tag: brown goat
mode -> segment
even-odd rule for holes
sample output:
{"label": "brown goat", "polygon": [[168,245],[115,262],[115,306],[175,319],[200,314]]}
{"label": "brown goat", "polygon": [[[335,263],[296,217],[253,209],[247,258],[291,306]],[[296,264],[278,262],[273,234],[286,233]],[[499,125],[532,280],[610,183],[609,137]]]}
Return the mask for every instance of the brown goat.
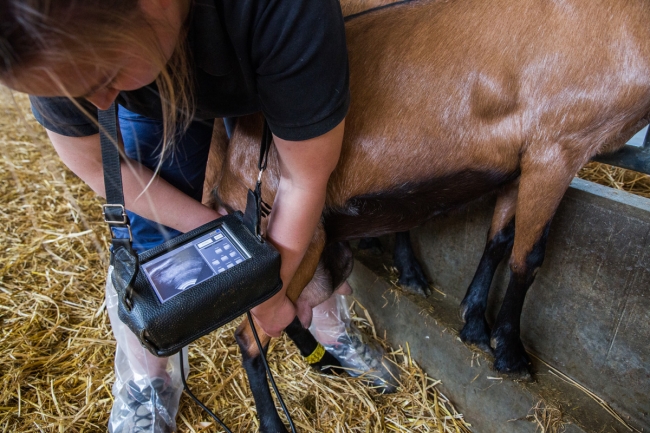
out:
{"label": "brown goat", "polygon": [[[352,99],[340,161],[330,180],[323,217],[306,255],[287,292],[297,305],[301,320],[307,325],[310,307],[324,300],[350,274],[352,260],[347,240],[411,228],[494,190],[499,194],[484,256],[462,305],[465,324],[461,336],[467,342],[491,351],[491,337],[495,352],[495,368],[504,373],[527,374],[529,361],[519,337],[519,321],[526,292],[543,260],[549,225],[562,197],[576,172],[594,155],[615,150],[647,123],[650,110],[650,2],[639,0],[452,0],[404,3],[355,17],[346,26],[350,62]],[[230,144],[212,157],[212,168],[222,167],[214,178],[214,202],[230,211],[245,208],[246,190],[254,185],[262,123],[260,115],[240,118]],[[270,400],[263,373],[259,373],[256,348],[245,322],[237,332],[264,431],[285,431]],[[496,265],[510,252],[510,284],[491,334],[484,317],[489,289]],[[263,199],[272,205],[279,176],[276,152],[271,153],[264,184]]]}

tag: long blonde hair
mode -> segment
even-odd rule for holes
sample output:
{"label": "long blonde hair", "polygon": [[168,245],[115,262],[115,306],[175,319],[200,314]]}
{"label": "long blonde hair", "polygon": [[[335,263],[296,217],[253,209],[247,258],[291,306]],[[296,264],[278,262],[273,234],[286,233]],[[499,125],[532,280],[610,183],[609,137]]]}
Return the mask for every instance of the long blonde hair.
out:
{"label": "long blonde hair", "polygon": [[[47,71],[47,66],[61,63],[98,65],[102,62],[109,64],[111,60],[101,58],[97,51],[117,49],[124,46],[140,45],[162,72],[155,80],[160,96],[164,128],[161,152],[161,160],[168,154],[178,134],[185,131],[192,119],[194,108],[186,37],[183,33],[171,58],[166,59],[159,47],[153,31],[144,33],[141,29],[152,26],[136,0],[0,0],[0,80],[4,81],[9,77],[16,78],[22,68],[36,65]],[[61,85],[62,96],[68,96],[65,88]],[[150,41],[142,38],[150,33]]]}

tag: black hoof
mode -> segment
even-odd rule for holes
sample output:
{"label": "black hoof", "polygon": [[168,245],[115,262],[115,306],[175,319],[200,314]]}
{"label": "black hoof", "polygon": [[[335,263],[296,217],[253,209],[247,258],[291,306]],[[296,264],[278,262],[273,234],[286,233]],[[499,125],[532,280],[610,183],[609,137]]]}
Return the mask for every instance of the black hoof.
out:
{"label": "black hoof", "polygon": [[503,343],[497,339],[496,344],[494,368],[499,373],[511,379],[521,381],[525,381],[529,382],[533,380],[530,359],[526,353],[520,341],[510,342],[509,344]]}
{"label": "black hoof", "polygon": [[489,327],[485,319],[480,320],[476,320],[466,323],[461,330],[460,335],[461,340],[467,345],[475,348],[491,356],[494,356],[494,351],[490,344],[490,334]]}
{"label": "black hoof", "polygon": [[383,246],[378,238],[371,237],[369,238],[363,238],[359,240],[358,247],[359,250],[370,250],[370,253],[374,255],[378,255],[378,256],[383,254]]}
{"label": "black hoof", "polygon": [[535,382],[532,373],[527,370],[522,370],[524,371],[510,372],[506,373],[498,372],[498,375],[503,378],[517,382],[531,383]]}
{"label": "black hoof", "polygon": [[398,280],[398,284],[406,291],[420,296],[427,297],[432,294],[428,282],[420,267],[411,267],[402,271]]}

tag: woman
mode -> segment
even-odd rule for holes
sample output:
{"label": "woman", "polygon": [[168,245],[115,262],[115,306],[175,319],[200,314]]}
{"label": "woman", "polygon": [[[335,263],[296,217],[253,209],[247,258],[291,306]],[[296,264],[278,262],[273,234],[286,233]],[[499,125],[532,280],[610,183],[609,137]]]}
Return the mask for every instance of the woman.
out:
{"label": "woman", "polygon": [[[266,235],[281,253],[283,289],[274,297],[252,310],[256,320],[267,334],[277,337],[295,316],[295,308],[284,293],[304,254],[322,212],[327,181],[338,161],[349,102],[347,58],[343,22],[337,0],[56,0],[0,0],[0,80],[9,87],[32,95],[33,114],[45,128],[62,161],[97,193],[104,196],[103,174],[96,120],[97,109],[105,109],[117,99],[126,156],[122,171],[126,204],[130,214],[136,250],[141,251],[221,216],[200,202],[213,118],[241,116],[262,110],[273,133],[281,168],[281,177]],[[171,360],[156,358],[144,351],[115,315],[115,292],[107,282],[107,303],[117,341],[115,399],[109,431],[172,431],[180,393],[178,366]]]}

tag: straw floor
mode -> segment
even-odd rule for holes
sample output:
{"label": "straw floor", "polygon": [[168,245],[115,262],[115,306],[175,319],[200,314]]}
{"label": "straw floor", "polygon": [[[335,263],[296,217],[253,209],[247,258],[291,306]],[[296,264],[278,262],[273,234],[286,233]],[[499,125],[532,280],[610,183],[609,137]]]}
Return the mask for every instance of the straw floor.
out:
{"label": "straw floor", "polygon": [[[0,265],[0,432],[105,432],[112,399],[110,391],[113,380],[112,361],[115,348],[103,302],[107,238],[107,232],[101,220],[100,202],[90,190],[61,165],[45,135],[32,119],[24,95],[16,95],[16,104],[5,89],[0,88],[0,144],[3,150],[0,160],[1,191],[0,224],[4,231]],[[470,432],[469,427],[435,386],[440,382],[426,376],[403,349],[391,351],[391,358],[402,369],[403,383],[399,393],[389,396],[379,395],[354,379],[325,377],[310,371],[291,343],[283,338],[273,341],[269,360],[284,397],[300,432]],[[202,339],[190,349],[190,387],[208,406],[215,409],[233,431],[252,432],[257,430],[255,410],[233,336],[234,324]],[[183,396],[177,421],[181,432],[216,431],[215,427],[196,406]],[[357,325],[373,333],[366,320],[357,317]]]}
{"label": "straw floor", "polygon": [[578,177],[603,185],[617,189],[627,191],[650,199],[650,175],[595,162],[590,162],[578,172]]}
{"label": "straw floor", "polygon": [[[100,202],[90,190],[61,165],[45,135],[32,119],[24,95],[16,95],[16,103],[5,89],[0,88],[0,144],[3,150],[0,160],[0,224],[4,231],[0,264],[0,432],[104,432],[112,400],[110,389],[113,381],[112,362],[115,347],[102,301],[106,264],[107,233],[100,215]],[[470,427],[436,388],[439,382],[425,375],[404,349],[387,349],[402,371],[403,385],[397,395],[381,396],[354,379],[324,377],[308,369],[292,344],[282,338],[273,342],[269,361],[298,428],[305,432],[470,432]],[[233,337],[233,325],[222,329],[192,345],[190,387],[208,406],[217,410],[234,431],[256,432],[255,410],[239,359],[239,352]],[[598,164],[591,164],[580,173],[589,178],[650,197],[650,177],[611,168]],[[183,396],[178,421],[180,432],[215,431],[215,427],[199,409]],[[357,318],[357,324],[371,334],[374,330],[366,319]]]}

